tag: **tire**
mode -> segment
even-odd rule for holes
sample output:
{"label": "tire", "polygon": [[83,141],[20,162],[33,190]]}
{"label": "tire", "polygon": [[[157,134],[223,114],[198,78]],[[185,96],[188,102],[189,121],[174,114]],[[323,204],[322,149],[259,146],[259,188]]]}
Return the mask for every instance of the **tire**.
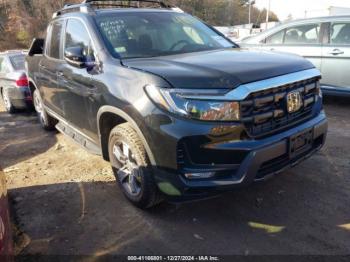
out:
{"label": "tire", "polygon": [[35,110],[36,111],[41,125],[45,130],[50,131],[55,130],[55,127],[58,122],[57,120],[49,115],[48,115],[42,102],[42,100],[39,91],[36,89],[33,94],[33,102]]}
{"label": "tire", "polygon": [[126,198],[135,206],[142,209],[147,209],[153,207],[161,202],[161,198],[153,176],[152,167],[143,144],[135,130],[131,126],[131,125],[127,123],[118,126],[113,129],[110,134],[108,147],[109,151],[109,156],[114,173],[121,189]]}
{"label": "tire", "polygon": [[16,109],[12,104],[11,100],[6,91],[5,89],[2,93],[2,97],[5,108],[8,113],[12,114],[16,113]]}

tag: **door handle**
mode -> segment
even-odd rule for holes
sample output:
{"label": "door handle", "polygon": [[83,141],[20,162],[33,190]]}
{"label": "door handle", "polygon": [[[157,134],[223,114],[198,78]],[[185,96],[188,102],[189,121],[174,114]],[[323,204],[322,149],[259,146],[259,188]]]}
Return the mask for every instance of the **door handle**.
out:
{"label": "door handle", "polygon": [[63,77],[64,75],[64,73],[62,72],[57,72],[57,76],[59,77]]}
{"label": "door handle", "polygon": [[332,55],[337,55],[344,54],[344,51],[343,51],[339,49],[335,49],[330,52],[328,53]]}

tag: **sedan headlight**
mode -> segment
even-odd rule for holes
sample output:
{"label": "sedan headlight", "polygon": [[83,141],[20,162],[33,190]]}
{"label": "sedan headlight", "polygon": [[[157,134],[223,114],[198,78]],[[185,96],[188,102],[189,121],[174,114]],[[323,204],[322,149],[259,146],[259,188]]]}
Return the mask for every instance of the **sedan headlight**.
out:
{"label": "sedan headlight", "polygon": [[149,85],[145,87],[146,93],[153,102],[161,108],[170,112],[178,114],[190,118],[205,121],[238,121],[240,118],[240,110],[239,103],[234,101],[230,101],[210,100],[210,96],[219,96],[223,94],[223,92],[227,92],[227,90],[184,90],[165,88],[160,88],[153,85]]}

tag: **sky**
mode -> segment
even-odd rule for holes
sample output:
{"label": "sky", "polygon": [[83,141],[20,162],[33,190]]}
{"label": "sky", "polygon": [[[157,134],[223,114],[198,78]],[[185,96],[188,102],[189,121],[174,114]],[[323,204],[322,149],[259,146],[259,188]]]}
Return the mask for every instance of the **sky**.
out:
{"label": "sky", "polygon": [[[305,10],[309,11],[308,12],[308,16],[314,16],[325,15],[324,12],[331,6],[341,7],[345,7],[350,8],[350,0],[271,0],[271,10],[277,14],[280,20],[285,20],[290,13],[294,19],[301,18],[305,18]],[[269,0],[256,0],[256,6],[259,8],[267,8]]]}

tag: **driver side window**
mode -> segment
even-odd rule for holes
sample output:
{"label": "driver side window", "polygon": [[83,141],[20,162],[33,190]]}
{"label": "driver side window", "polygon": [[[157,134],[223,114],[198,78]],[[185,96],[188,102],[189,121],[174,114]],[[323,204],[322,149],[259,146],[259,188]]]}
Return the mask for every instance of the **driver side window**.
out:
{"label": "driver side window", "polygon": [[91,62],[95,61],[94,53],[91,39],[83,23],[76,19],[69,19],[67,25],[66,29],[65,44],[65,49],[73,47],[81,47],[83,50],[84,54],[87,58],[87,62]]}

